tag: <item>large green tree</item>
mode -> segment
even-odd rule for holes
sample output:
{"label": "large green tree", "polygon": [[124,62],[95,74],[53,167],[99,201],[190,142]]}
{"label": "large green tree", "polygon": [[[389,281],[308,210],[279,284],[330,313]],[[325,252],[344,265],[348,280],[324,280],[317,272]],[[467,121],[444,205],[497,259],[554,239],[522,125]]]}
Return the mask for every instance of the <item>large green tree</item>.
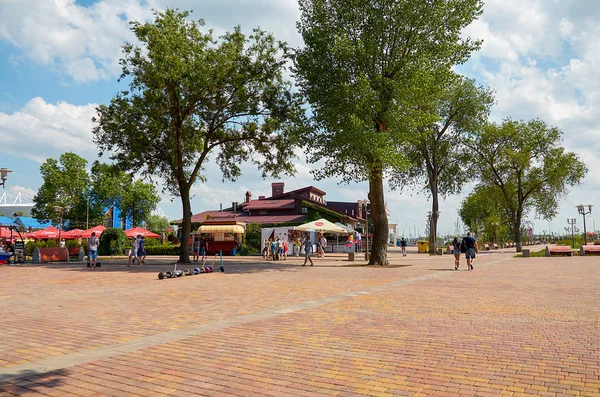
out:
{"label": "large green tree", "polygon": [[150,183],[146,183],[141,180],[134,180],[132,176],[126,173],[115,165],[100,163],[96,161],[92,167],[92,191],[93,203],[100,206],[104,209],[114,206],[119,208],[123,219],[128,218],[132,219],[133,225],[137,226],[145,222],[156,208],[160,200],[156,187]]}
{"label": "large green tree", "polygon": [[468,179],[461,148],[461,134],[481,129],[486,122],[494,101],[492,91],[476,84],[473,80],[450,74],[448,81],[442,83],[439,91],[433,95],[430,112],[436,115],[430,124],[416,128],[408,138],[408,144],[403,147],[411,164],[407,172],[394,175],[390,180],[392,187],[414,186],[420,188],[431,197],[432,205],[429,221],[429,253],[436,253],[437,224],[439,217],[439,198],[460,193],[463,185]]}
{"label": "large green tree", "polygon": [[388,222],[385,205],[383,180],[391,169],[406,168],[406,157],[398,148],[406,144],[408,131],[422,125],[429,125],[435,115],[423,110],[422,104],[430,103],[429,96],[437,91],[435,85],[442,75],[449,73],[451,66],[465,62],[472,51],[478,49],[479,43],[461,36],[461,30],[469,24],[482,12],[481,0],[441,0],[437,1],[387,0],[300,0],[301,19],[297,25],[306,45],[298,51],[295,59],[298,83],[310,103],[313,116],[313,136],[308,140],[311,150],[308,161],[325,160],[325,167],[314,175],[318,177],[339,177],[343,181],[368,181],[373,221],[373,246],[370,264],[387,265]]}
{"label": "large green tree", "polygon": [[146,183],[138,179],[129,184],[129,185],[125,190],[123,196],[121,210],[124,217],[131,218],[134,226],[138,226],[146,222],[149,218],[152,212],[156,209],[160,199],[154,185]]}
{"label": "large green tree", "polygon": [[147,229],[156,233],[159,234],[165,231],[171,227],[169,221],[167,217],[155,214],[151,214],[146,221],[146,229]]}
{"label": "large green tree", "polygon": [[558,128],[549,126],[541,120],[517,121],[506,119],[501,124],[489,123],[481,130],[471,134],[466,141],[466,149],[473,163],[471,169],[482,185],[493,186],[499,190],[498,197],[502,202],[503,210],[508,214],[518,252],[522,250],[521,239],[521,227],[525,216],[533,210],[537,216],[547,220],[552,219],[556,214],[558,207],[558,200],[567,193],[569,187],[577,185],[587,172],[587,168],[575,153],[566,151],[561,142],[562,133]]}
{"label": "large green tree", "polygon": [[293,127],[298,124],[291,121],[303,114],[299,101],[291,92],[291,85],[284,80],[283,75],[287,55],[286,46],[258,29],[248,38],[237,28],[215,40],[211,31],[202,32],[203,21],[190,21],[187,13],[169,9],[164,12],[156,12],[152,23],[131,23],[132,29],[141,45],[127,44],[123,46],[122,79],[129,83],[129,88],[116,95],[109,105],[98,106],[94,131],[95,141],[102,152],[108,152],[121,168],[148,176],[154,175],[162,178],[166,190],[181,198],[183,215],[180,262],[189,262],[187,237],[191,231],[191,216],[190,189],[198,180],[205,181],[204,168],[212,155],[225,178],[235,180],[241,173],[241,165],[250,160],[263,171],[263,175],[293,174]]}
{"label": "large green tree", "polygon": [[40,219],[51,219],[57,222],[60,218],[71,221],[73,225],[78,225],[86,219],[86,204],[90,183],[90,179],[87,170],[87,160],[70,151],[61,155],[59,160],[49,158],[40,167],[40,172],[43,182],[33,199],[34,205],[31,212],[33,217]]}

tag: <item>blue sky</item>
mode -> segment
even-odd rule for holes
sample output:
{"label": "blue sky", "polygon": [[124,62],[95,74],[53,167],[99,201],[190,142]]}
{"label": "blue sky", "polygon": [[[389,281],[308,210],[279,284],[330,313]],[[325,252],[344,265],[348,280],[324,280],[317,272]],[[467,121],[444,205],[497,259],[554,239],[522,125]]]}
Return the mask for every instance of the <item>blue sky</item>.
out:
{"label": "blue sky", "polygon": [[[96,104],[106,103],[123,85],[118,83],[120,46],[124,41],[133,40],[126,21],[151,19],[151,10],[172,7],[193,10],[192,18],[203,18],[218,35],[238,24],[247,32],[258,25],[294,47],[302,44],[294,26],[299,14],[296,0],[60,0],[0,0],[0,143],[0,166],[14,170],[7,183],[8,193],[21,192],[33,196],[42,182],[38,167],[48,157],[58,158],[65,151],[73,151],[91,161],[95,160],[97,151],[91,140],[91,120]],[[600,79],[597,73],[600,68],[600,23],[600,4],[593,0],[488,0],[481,18],[469,27],[464,34],[485,40],[482,49],[465,65],[458,68],[460,72],[495,90],[497,102],[493,114],[493,120],[541,118],[564,131],[564,147],[577,153],[586,163],[590,171],[583,183],[562,200],[558,217],[550,223],[532,219],[538,233],[544,230],[563,231],[567,218],[578,217],[575,204],[600,204],[600,174],[596,171],[600,165]],[[249,169],[237,183],[224,182],[214,166],[207,168],[208,183],[194,185],[192,207],[194,213],[240,201],[248,189],[256,196],[269,194],[272,180],[262,180],[255,170]],[[391,214],[390,221],[399,223],[406,231],[415,227],[422,231],[430,204],[425,196],[409,193],[388,192],[386,198]],[[367,197],[368,184],[338,185],[335,180],[314,181],[310,173],[313,166],[299,159],[297,178],[284,180],[287,191],[312,184],[327,192],[327,199],[333,201],[354,201]],[[463,195],[448,198],[441,204],[440,233],[452,232]],[[159,210],[170,219],[181,218],[181,204],[165,195]]]}

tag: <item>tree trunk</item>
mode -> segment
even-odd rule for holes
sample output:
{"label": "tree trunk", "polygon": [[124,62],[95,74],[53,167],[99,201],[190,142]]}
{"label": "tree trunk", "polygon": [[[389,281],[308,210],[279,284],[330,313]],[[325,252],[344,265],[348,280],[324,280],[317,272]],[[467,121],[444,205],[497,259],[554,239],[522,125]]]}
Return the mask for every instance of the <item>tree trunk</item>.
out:
{"label": "tree trunk", "polygon": [[520,219],[517,219],[514,225],[513,226],[513,231],[515,238],[516,248],[516,252],[522,252],[522,246],[520,228]]}
{"label": "tree trunk", "polygon": [[373,222],[373,232],[371,256],[369,261],[369,265],[387,265],[387,248],[389,235],[387,215],[385,206],[383,182],[383,174],[380,166],[374,166],[371,172],[369,180],[369,200],[371,205],[371,209]]}
{"label": "tree trunk", "polygon": [[437,215],[439,208],[439,199],[437,194],[437,190],[434,189],[432,192],[432,212],[430,220],[429,251],[430,254],[436,254],[436,245],[437,227],[438,215]]}
{"label": "tree trunk", "polygon": [[178,263],[190,263],[189,254],[189,238],[191,230],[191,204],[188,189],[182,189],[181,196],[183,211],[183,215],[182,228],[180,250],[180,255]]}

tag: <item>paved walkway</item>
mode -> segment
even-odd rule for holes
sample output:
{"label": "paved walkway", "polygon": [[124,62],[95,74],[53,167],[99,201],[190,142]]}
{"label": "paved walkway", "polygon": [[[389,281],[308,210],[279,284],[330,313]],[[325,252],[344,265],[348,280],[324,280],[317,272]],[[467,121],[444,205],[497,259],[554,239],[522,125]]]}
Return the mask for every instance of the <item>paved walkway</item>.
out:
{"label": "paved walkway", "polygon": [[473,271],[467,271],[463,260],[461,271],[454,271],[452,256],[433,257],[415,253],[411,248],[406,258],[392,248],[389,267],[351,267],[341,254],[315,260],[315,267],[301,267],[301,258],[275,263],[257,257],[225,258],[226,271],[159,281],[156,273],[172,269],[171,258],[149,259],[147,265],[127,267],[125,261],[104,261],[102,268],[90,269],[81,264],[0,266],[0,395],[103,396],[261,396],[530,395],[600,396],[600,261],[599,257],[539,258],[514,258],[514,252],[503,250],[479,255]]}

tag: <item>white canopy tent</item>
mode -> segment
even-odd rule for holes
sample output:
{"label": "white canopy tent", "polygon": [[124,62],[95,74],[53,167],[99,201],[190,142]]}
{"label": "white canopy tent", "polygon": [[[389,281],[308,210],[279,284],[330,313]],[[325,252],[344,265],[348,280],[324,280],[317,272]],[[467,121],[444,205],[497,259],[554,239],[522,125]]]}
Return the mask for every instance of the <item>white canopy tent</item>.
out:
{"label": "white canopy tent", "polygon": [[320,232],[343,233],[347,230],[323,218],[317,220],[298,226],[296,226],[295,230],[304,231]]}

